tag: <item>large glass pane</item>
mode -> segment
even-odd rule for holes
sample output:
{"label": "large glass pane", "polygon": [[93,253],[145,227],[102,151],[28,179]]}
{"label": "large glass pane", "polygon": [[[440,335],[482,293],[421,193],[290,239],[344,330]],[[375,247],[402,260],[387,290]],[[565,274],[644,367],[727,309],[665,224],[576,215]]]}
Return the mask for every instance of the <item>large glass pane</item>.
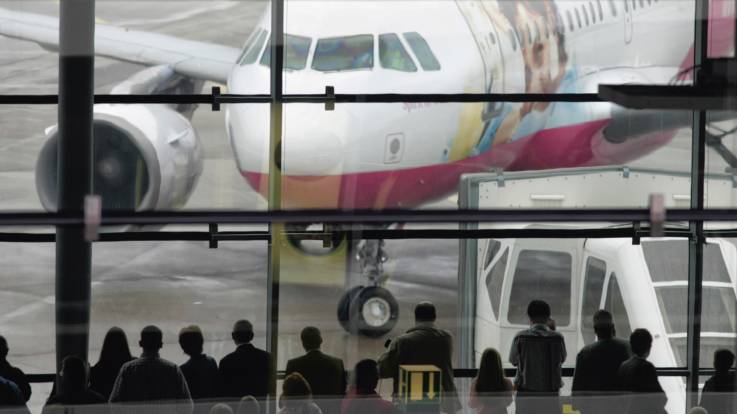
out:
{"label": "large glass pane", "polygon": [[516,324],[524,324],[530,321],[527,315],[527,305],[533,300],[539,299],[544,300],[550,305],[552,319],[561,326],[566,326],[570,323],[571,305],[571,292],[573,265],[571,255],[564,252],[556,252],[532,250],[522,250],[517,259],[517,266],[513,278],[508,318],[509,322]]}
{"label": "large glass pane", "polygon": [[602,260],[590,256],[587,260],[584,281],[583,300],[581,316],[582,335],[586,344],[593,342],[596,338],[594,331],[593,315],[601,308],[601,301],[606,273],[606,263]]}

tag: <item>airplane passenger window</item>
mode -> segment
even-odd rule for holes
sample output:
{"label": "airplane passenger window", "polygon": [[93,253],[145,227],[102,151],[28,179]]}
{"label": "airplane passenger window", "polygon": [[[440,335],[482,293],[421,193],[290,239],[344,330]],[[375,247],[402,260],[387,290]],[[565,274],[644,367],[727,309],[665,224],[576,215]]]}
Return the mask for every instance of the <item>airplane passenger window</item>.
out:
{"label": "airplane passenger window", "polygon": [[636,0],[631,0],[631,2],[632,10],[636,10],[637,9]]}
{"label": "airplane passenger window", "polygon": [[245,55],[242,60],[240,64],[241,66],[255,63],[259,56],[263,47],[265,41],[268,36],[269,32],[264,30],[259,33],[253,45],[249,51]]}
{"label": "airplane passenger window", "polygon": [[383,68],[407,72],[414,72],[418,70],[396,34],[391,34],[383,34],[379,35],[379,53],[380,63]]}
{"label": "airplane passenger window", "polygon": [[489,244],[487,247],[485,256],[484,260],[483,269],[487,269],[499,251],[501,247],[501,243],[497,240],[490,240]]}
{"label": "airplane passenger window", "polygon": [[615,324],[615,327],[618,337],[623,338],[628,338],[632,332],[627,311],[623,301],[622,294],[617,281],[616,273],[611,273],[607,291],[604,309],[605,309],[611,313]]}
{"label": "airplane passenger window", "polygon": [[[285,35],[284,56],[284,68],[288,70],[301,70],[305,68],[312,40],[311,38],[287,34]],[[270,40],[260,62],[263,66],[270,66],[271,62],[271,55]]]}
{"label": "airplane passenger window", "polygon": [[640,7],[642,8],[646,7],[645,6],[644,0],[639,0]]}
{"label": "airplane passenger window", "polygon": [[591,15],[592,24],[595,23],[596,23],[596,15],[594,7],[592,2],[589,2],[589,7]]}
{"label": "airplane passenger window", "polygon": [[508,258],[509,249],[505,249],[502,255],[487,275],[486,280],[485,280],[490,301],[495,318],[499,319],[500,313],[499,315],[504,276]]}
{"label": "airplane passenger window", "polygon": [[584,17],[585,23],[587,27],[588,27],[590,23],[588,13],[586,8],[585,5],[581,5],[581,10]]}
{"label": "airplane passenger window", "polygon": [[526,311],[529,303],[533,300],[538,299],[546,301],[551,306],[551,316],[556,322],[558,326],[570,326],[571,291],[572,275],[572,256],[565,252],[537,250],[523,250],[519,255],[513,279],[509,302],[508,321],[514,324],[527,325],[529,321]]}
{"label": "airplane passenger window", "polygon": [[356,35],[351,36],[332,38],[327,38],[318,40],[312,65],[312,68],[319,71],[338,71],[364,69],[368,69],[373,68],[374,62],[373,47],[374,49],[374,41],[372,35]]}
{"label": "airplane passenger window", "polygon": [[566,10],[566,16],[569,28],[569,31],[573,32],[574,30],[573,22],[572,19],[571,15],[570,10]]}
{"label": "airplane passenger window", "polygon": [[517,40],[518,38],[515,31],[514,30],[510,28],[508,33],[509,33],[510,40],[512,47],[512,49],[516,51],[517,49]]}
{"label": "airplane passenger window", "polygon": [[599,16],[599,20],[602,21],[603,21],[604,16],[603,13],[603,9],[601,4],[601,0],[597,0],[597,4]]}
{"label": "airplane passenger window", "polygon": [[584,277],[584,285],[582,306],[581,319],[581,329],[584,342],[588,345],[596,340],[593,321],[593,316],[600,308],[606,274],[606,263],[602,260],[592,257],[588,257],[586,265],[586,269]]}
{"label": "airplane passenger window", "polygon": [[574,9],[576,17],[577,25],[580,30],[582,27],[581,20],[579,12],[578,8]]}
{"label": "airplane passenger window", "polygon": [[[664,240],[662,241],[651,241],[642,243],[643,252],[651,278],[653,282],[688,281],[688,240]],[[703,257],[703,280],[709,282],[722,282],[727,283],[731,282],[724,258],[719,245],[714,243],[709,243],[704,246]]]}
{"label": "airplane passenger window", "polygon": [[[423,69],[427,71],[436,71],[441,69],[440,64],[424,38],[418,32],[410,32],[402,34],[414,53]],[[493,35],[490,34],[493,44],[495,41]]]}
{"label": "airplane passenger window", "polygon": [[495,45],[496,43],[496,39],[493,33],[490,32],[488,35],[488,36],[490,40],[492,45]]}
{"label": "airplane passenger window", "polygon": [[609,0],[609,4],[611,13],[613,17],[617,17],[617,9],[614,0]]}

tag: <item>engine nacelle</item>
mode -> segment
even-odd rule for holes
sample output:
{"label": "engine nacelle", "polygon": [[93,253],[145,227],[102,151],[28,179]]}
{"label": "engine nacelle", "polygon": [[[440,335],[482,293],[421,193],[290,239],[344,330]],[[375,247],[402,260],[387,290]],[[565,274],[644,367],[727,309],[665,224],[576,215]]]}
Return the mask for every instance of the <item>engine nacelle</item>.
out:
{"label": "engine nacelle", "polygon": [[[94,148],[93,183],[94,193],[101,196],[103,209],[132,210],[137,211],[158,209],[163,210],[175,209],[184,206],[191,194],[202,171],[203,165],[202,149],[195,131],[188,119],[167,105],[95,105],[93,114]],[[48,138],[41,151],[36,168],[36,188],[43,207],[49,211],[57,211],[57,156],[58,132],[54,126],[47,131]]]}

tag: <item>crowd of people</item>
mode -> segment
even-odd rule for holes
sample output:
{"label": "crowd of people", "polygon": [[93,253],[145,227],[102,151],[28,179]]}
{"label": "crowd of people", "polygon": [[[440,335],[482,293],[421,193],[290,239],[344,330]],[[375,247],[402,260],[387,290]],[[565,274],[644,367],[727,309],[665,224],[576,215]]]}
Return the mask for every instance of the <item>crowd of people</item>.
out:
{"label": "crowd of people", "polygon": [[[161,357],[159,352],[163,345],[163,333],[157,326],[146,326],[140,334],[141,357],[133,358],[124,331],[116,327],[110,329],[105,337],[98,362],[91,367],[81,357],[69,356],[64,359],[57,380],[44,408],[44,414],[67,413],[108,407],[114,411],[184,414],[261,414],[271,394],[270,389],[275,373],[270,353],[253,346],[254,330],[249,320],[235,322],[231,336],[237,348],[218,362],[203,352],[204,336],[199,326],[187,326],[179,332],[179,344],[189,359],[180,366]],[[306,354],[288,361],[278,404],[279,414],[398,414],[398,405],[381,397],[377,391],[380,378],[393,378],[395,396],[398,392],[400,365],[429,365],[439,368],[441,397],[435,410],[454,414],[462,408],[454,383],[451,334],[436,326],[436,309],[430,302],[421,302],[415,308],[415,326],[399,337],[387,342],[387,351],[376,360],[364,358],[353,368],[350,382],[341,359],[322,353],[322,334],[317,327],[305,327],[299,335]],[[561,413],[562,366],[567,357],[564,336],[556,331],[549,304],[535,299],[528,306],[529,328],[518,333],[513,340],[508,360],[517,369],[513,381],[505,377],[501,354],[491,347],[482,353],[478,372],[470,385],[469,407],[478,414],[505,414],[514,401],[516,414]],[[628,341],[617,338],[612,314],[600,309],[593,318],[596,341],[584,347],[577,355],[572,387],[573,408],[584,413],[664,414],[667,398],[659,383],[655,366],[647,360],[654,339],[646,329],[634,329]],[[735,357],[731,351],[722,348],[713,355],[716,374],[705,383],[697,413],[734,413],[735,375],[731,370]],[[7,362],[8,344],[0,335],[0,406],[24,410],[32,390],[24,373]]]}

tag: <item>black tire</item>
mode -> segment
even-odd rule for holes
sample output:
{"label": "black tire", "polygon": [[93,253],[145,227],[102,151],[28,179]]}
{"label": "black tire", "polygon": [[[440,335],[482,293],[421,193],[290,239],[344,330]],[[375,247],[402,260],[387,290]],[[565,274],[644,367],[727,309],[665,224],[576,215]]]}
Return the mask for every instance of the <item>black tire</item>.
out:
{"label": "black tire", "polygon": [[358,286],[352,288],[343,294],[337,306],[337,317],[339,322],[343,329],[350,333],[357,333],[356,329],[351,330],[350,315],[350,305],[353,300],[364,287],[362,286]]}
{"label": "black tire", "polygon": [[[377,286],[371,286],[361,289],[351,302],[349,307],[350,325],[350,332],[357,332],[365,336],[375,338],[383,336],[392,330],[397,322],[399,314],[399,307],[397,301],[387,289]],[[367,320],[366,315],[372,309],[365,309],[366,305],[375,307],[373,309],[385,312],[377,314],[375,320]]]}

